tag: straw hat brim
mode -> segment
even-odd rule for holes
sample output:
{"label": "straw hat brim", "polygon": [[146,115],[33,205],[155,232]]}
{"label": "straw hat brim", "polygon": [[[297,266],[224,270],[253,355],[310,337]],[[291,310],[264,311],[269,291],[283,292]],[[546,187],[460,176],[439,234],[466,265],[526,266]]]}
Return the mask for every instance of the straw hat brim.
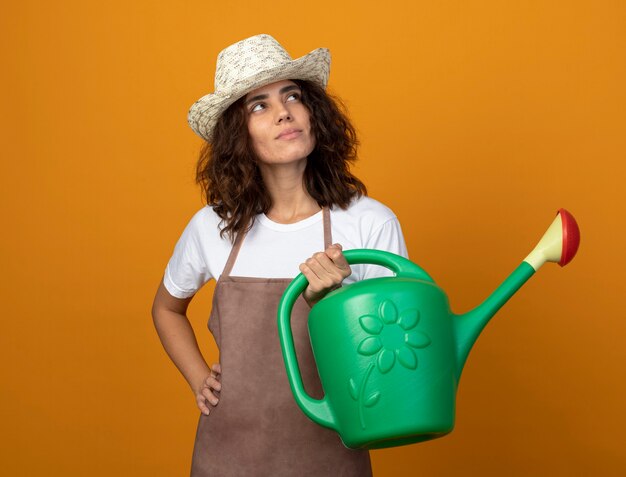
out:
{"label": "straw hat brim", "polygon": [[188,122],[190,126],[196,133],[207,141],[211,142],[214,127],[220,115],[231,105],[250,91],[274,82],[290,79],[310,80],[325,88],[327,84],[330,70],[330,51],[325,48],[319,48],[297,59],[269,69],[261,71],[239,81],[228,88],[223,88],[202,97],[191,106],[188,115]]}

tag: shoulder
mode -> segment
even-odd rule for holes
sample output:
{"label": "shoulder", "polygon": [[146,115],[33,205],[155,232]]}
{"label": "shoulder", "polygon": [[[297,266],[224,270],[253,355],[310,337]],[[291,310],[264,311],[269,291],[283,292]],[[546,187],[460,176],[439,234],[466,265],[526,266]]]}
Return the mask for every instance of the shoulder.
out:
{"label": "shoulder", "polygon": [[375,228],[382,225],[391,220],[397,220],[395,213],[388,207],[382,203],[368,196],[361,196],[363,197],[353,199],[346,210],[336,207],[332,209],[333,216],[339,220],[357,223],[363,226],[367,226],[371,228]]}
{"label": "shoulder", "polygon": [[215,230],[220,226],[221,219],[215,212],[211,206],[206,205],[196,212],[194,214],[188,222],[187,228],[195,232],[205,232],[208,230]]}
{"label": "shoulder", "polygon": [[[407,257],[407,252],[400,224],[394,212],[384,204],[370,197],[365,196],[354,200],[346,210],[336,208],[332,210],[331,224],[333,229],[333,239],[342,244],[344,250],[355,249],[374,249],[386,251]],[[390,271],[375,265],[352,265],[353,274],[347,283],[373,277],[390,275]]]}
{"label": "shoulder", "polygon": [[226,239],[219,236],[221,219],[215,212],[212,207],[207,205],[195,212],[188,222],[180,238],[180,243],[187,244],[200,248],[204,248],[208,246],[212,247],[216,246]]}
{"label": "shoulder", "polygon": [[178,297],[188,296],[196,291],[208,280],[219,275],[223,267],[231,247],[230,242],[225,238],[220,237],[219,230],[220,218],[209,205],[195,212],[186,225],[175,246],[166,270],[166,286],[171,293],[178,291]]}
{"label": "shoulder", "polygon": [[219,223],[221,219],[215,212],[213,208],[209,205],[205,205],[194,214],[191,219],[190,223],[200,224],[204,224],[209,223],[210,225],[214,225]]}

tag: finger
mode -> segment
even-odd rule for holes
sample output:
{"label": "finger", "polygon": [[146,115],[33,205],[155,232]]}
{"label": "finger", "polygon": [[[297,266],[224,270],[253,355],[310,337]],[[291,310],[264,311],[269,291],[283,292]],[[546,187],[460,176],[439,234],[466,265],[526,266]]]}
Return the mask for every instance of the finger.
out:
{"label": "finger", "polygon": [[219,401],[218,397],[214,395],[214,393],[208,388],[204,388],[201,390],[201,394],[211,405],[216,406]]}
{"label": "finger", "polygon": [[334,279],[341,279],[341,271],[330,257],[326,252],[322,252],[316,253],[313,257],[319,264],[323,269],[322,274],[331,276]]}
{"label": "finger", "polygon": [[332,246],[327,248],[325,252],[315,254],[314,257],[324,269],[332,280],[332,286],[340,285],[344,278],[348,277],[352,273],[349,265],[341,251],[341,246]]}
{"label": "finger", "polygon": [[342,246],[338,243],[332,245],[326,249],[325,254],[331,259],[333,263],[344,272],[351,272],[350,267],[345,257],[342,252]]}
{"label": "finger", "polygon": [[308,259],[300,265],[300,271],[308,278],[309,283],[316,282],[320,279],[316,272],[313,268],[314,264],[312,259]]}
{"label": "finger", "polygon": [[205,400],[202,396],[197,398],[197,403],[198,407],[203,414],[208,415],[210,414],[210,409],[206,404]]}
{"label": "finger", "polygon": [[216,363],[211,366],[211,370],[219,375],[220,373],[221,375],[221,365],[220,363]]}
{"label": "finger", "polygon": [[217,373],[212,370],[211,373],[206,379],[213,379],[217,381],[218,383],[221,379],[221,374]]}
{"label": "finger", "polygon": [[314,293],[318,293],[328,288],[330,286],[321,280],[313,270],[305,263],[300,265],[300,271],[304,274],[307,279],[308,283],[307,290]]}
{"label": "finger", "polygon": [[302,263],[299,267],[301,272],[306,278],[309,284],[308,287],[314,288],[318,288],[319,284],[319,279],[310,267],[308,267],[306,263]]}
{"label": "finger", "polygon": [[214,389],[218,391],[221,391],[221,383],[214,377],[210,376],[205,379],[203,388],[204,387],[206,387],[210,389]]}
{"label": "finger", "polygon": [[303,272],[309,281],[309,285],[313,291],[319,291],[333,286],[334,281],[329,273],[319,262],[316,258],[311,257],[303,264],[310,270],[309,274]]}

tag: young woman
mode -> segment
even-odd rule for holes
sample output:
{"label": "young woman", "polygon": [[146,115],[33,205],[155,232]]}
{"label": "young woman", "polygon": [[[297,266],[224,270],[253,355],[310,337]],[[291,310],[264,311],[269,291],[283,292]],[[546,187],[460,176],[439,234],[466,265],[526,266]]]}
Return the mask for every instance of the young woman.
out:
{"label": "young woman", "polygon": [[[192,459],[192,476],[371,476],[368,451],[346,449],[337,434],[310,421],[297,407],[287,381],[276,328],[276,308],[286,286],[301,271],[310,282],[292,313],[293,334],[304,383],[309,394],[320,399],[323,395],[309,343],[306,322],[310,307],[335,287],[361,279],[391,274],[381,267],[360,265],[348,266],[341,249],[376,248],[407,256],[399,222],[389,208],[366,196],[365,185],[349,172],[349,163],[355,159],[357,142],[353,127],[326,91],[330,62],[329,50],[320,48],[294,61],[278,42],[268,35],[258,35],[229,46],[218,55],[215,92],[204,96],[189,109],[190,127],[206,141],[198,161],[197,180],[206,194],[207,205],[194,215],[177,243],[153,303],[153,319],[162,344],[191,387],[201,412]],[[219,363],[209,367],[202,356],[185,312],[196,291],[211,278],[218,279],[208,326],[220,350]]]}

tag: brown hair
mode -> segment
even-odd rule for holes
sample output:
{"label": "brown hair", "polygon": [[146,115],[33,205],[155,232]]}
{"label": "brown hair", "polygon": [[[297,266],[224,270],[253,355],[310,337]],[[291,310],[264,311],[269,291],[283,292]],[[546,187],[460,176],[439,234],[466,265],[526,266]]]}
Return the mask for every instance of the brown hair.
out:
{"label": "brown hair", "polygon": [[[206,200],[222,220],[221,236],[228,235],[232,242],[238,234],[247,230],[252,226],[253,218],[260,213],[267,213],[271,206],[271,198],[263,182],[247,127],[247,117],[243,97],[227,109],[217,121],[213,133],[212,143],[204,142],[196,168],[196,181],[201,187]],[[358,143],[355,130],[344,112],[345,108],[341,101],[329,95],[323,88],[309,81],[293,80],[301,89],[303,103],[309,111],[311,127],[316,140],[314,149],[308,158],[303,180],[307,191],[319,206],[338,206],[345,210],[354,196],[367,195],[366,186],[349,171],[349,164],[356,160]]]}

